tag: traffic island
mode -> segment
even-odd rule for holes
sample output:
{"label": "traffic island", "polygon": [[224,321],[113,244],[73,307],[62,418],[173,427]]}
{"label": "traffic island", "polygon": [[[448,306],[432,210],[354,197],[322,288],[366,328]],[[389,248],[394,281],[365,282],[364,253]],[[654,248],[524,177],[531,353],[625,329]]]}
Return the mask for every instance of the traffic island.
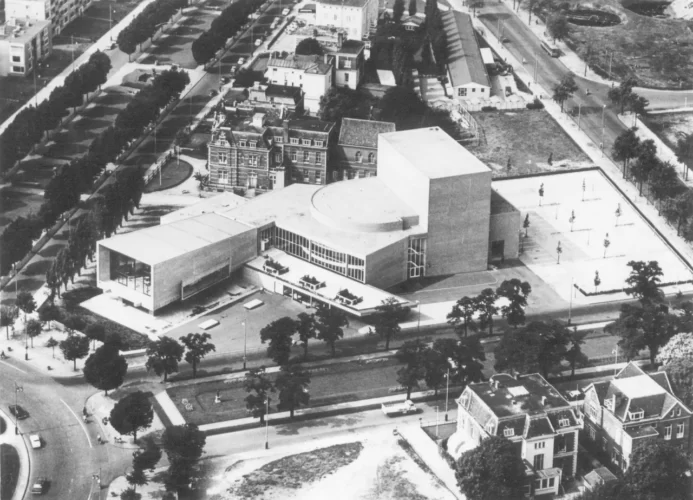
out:
{"label": "traffic island", "polygon": [[20,464],[19,455],[14,446],[4,443],[0,445],[0,500],[11,500],[14,496],[20,473]]}

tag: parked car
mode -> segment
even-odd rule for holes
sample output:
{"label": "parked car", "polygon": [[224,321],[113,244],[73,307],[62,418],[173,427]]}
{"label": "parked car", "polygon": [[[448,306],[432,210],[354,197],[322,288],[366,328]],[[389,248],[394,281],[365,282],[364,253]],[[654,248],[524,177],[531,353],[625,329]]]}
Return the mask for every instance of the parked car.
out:
{"label": "parked car", "polygon": [[384,414],[387,416],[403,415],[411,413],[417,413],[421,410],[410,400],[407,400],[403,402],[387,403],[382,403],[381,408]]}
{"label": "parked car", "polygon": [[32,486],[31,493],[35,495],[41,495],[46,492],[49,483],[46,478],[41,477],[36,480]]}
{"label": "parked car", "polygon": [[245,59],[246,58],[243,57],[239,58],[238,63],[240,65],[244,64],[245,63]]}
{"label": "parked car", "polygon": [[30,436],[30,442],[33,449],[39,449],[42,447],[42,443],[41,438],[38,434],[33,434],[31,435]]}
{"label": "parked car", "polygon": [[284,16],[288,16],[290,12],[290,9],[286,8],[282,10],[282,15]]}
{"label": "parked car", "polygon": [[262,38],[258,38],[260,39],[255,40],[254,44],[257,48],[258,47],[263,43],[263,39]]}
{"label": "parked car", "polygon": [[210,97],[214,97],[217,96],[219,92],[215,89],[211,89],[213,90],[210,90],[209,95]]}
{"label": "parked car", "polygon": [[9,410],[12,415],[13,416],[20,420],[21,420],[25,419],[29,417],[29,415],[21,406],[17,405],[9,405]]}

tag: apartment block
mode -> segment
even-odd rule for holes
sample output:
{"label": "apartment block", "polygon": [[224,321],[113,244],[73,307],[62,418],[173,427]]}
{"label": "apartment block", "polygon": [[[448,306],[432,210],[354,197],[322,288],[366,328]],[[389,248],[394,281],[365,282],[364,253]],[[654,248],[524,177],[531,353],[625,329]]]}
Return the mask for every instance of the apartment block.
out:
{"label": "apartment block", "polygon": [[19,76],[26,76],[32,73],[35,66],[49,56],[52,50],[52,37],[50,21],[39,21],[32,19],[25,19],[10,18],[6,23],[0,26],[0,76],[14,75]]}

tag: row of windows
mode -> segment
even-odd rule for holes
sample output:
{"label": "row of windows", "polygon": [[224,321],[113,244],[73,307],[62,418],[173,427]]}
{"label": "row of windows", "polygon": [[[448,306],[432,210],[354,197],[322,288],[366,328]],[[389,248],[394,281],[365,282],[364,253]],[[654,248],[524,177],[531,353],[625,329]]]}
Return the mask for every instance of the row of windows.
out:
{"label": "row of windows", "polygon": [[[673,425],[669,423],[664,429],[664,439],[669,441],[672,437],[673,429]],[[685,423],[679,423],[676,427],[677,431],[676,434],[676,438],[683,438],[685,433]]]}
{"label": "row of windows", "polygon": [[[292,177],[295,182],[310,184],[311,183],[310,174],[309,170],[304,169],[300,171],[294,169]],[[317,184],[322,184],[322,176],[320,172],[315,172],[314,183]]]}
{"label": "row of windows", "polygon": [[540,489],[553,488],[555,484],[555,478],[546,478],[542,479],[539,479],[535,480],[535,489]]}
{"label": "row of windows", "polygon": [[[288,253],[330,270],[361,282],[365,282],[365,261],[360,258],[338,251],[276,226],[270,236],[270,244]],[[264,231],[262,236],[267,237]]]}
{"label": "row of windows", "polygon": [[[467,93],[468,89],[466,88],[459,88],[458,91],[458,96],[463,97],[465,97],[469,94]],[[480,93],[485,93],[485,89],[484,88],[480,88]],[[471,88],[472,93],[475,93],[477,89],[475,88]]]}
{"label": "row of windows", "polygon": [[[426,238],[413,238],[409,240],[408,255],[408,278],[417,278],[425,275],[426,251]],[[514,434],[514,430],[511,428],[504,431],[512,431]]]}
{"label": "row of windows", "polygon": [[[357,151],[354,156],[354,160],[359,163],[363,162],[363,156],[361,152]],[[374,153],[369,153],[367,158],[367,162],[371,164],[373,164],[376,162],[376,158]]]}
{"label": "row of windows", "polygon": [[[301,158],[302,163],[310,163],[321,164],[323,161],[323,152],[317,152],[303,151],[303,154],[300,156],[297,151],[289,151],[289,157],[292,162],[297,162]],[[279,164],[281,161],[281,152],[274,155],[276,160]]]}
{"label": "row of windows", "polygon": [[340,171],[336,170],[332,172],[332,177],[333,181],[346,180],[369,177],[373,177],[377,174],[371,171],[352,169],[345,169]]}

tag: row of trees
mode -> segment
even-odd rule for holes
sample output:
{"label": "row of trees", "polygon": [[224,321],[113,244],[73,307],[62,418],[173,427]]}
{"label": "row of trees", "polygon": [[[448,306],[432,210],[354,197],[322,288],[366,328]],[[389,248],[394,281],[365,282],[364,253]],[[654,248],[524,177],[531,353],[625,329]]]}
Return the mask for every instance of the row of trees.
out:
{"label": "row of trees", "polygon": [[194,59],[199,64],[205,64],[215,56],[216,52],[222,48],[228,39],[233,37],[246,24],[251,13],[257,10],[264,2],[264,0],[237,0],[223,10],[219,16],[212,22],[210,29],[202,33],[193,43],[191,48]]}
{"label": "row of trees", "polygon": [[88,62],[78,68],[68,75],[63,85],[55,88],[47,99],[36,107],[30,106],[22,110],[0,136],[0,173],[7,171],[28,154],[33,147],[41,140],[44,134],[58,126],[66,114],[69,107],[75,107],[81,105],[85,95],[98,89],[107,79],[107,75],[111,68],[110,58],[102,52],[97,51],[89,58]]}
{"label": "row of trees", "polygon": [[186,0],[156,0],[145,8],[138,16],[134,18],[130,24],[119,33],[116,41],[120,50],[126,54],[130,55],[136,51],[138,45],[144,42],[152,37],[160,26],[168,21],[175,14],[178,9],[182,9],[186,4]]}
{"label": "row of trees", "polygon": [[272,393],[278,392],[278,400],[277,409],[281,411],[289,411],[293,420],[295,410],[302,406],[307,406],[310,401],[309,385],[311,381],[309,372],[299,364],[286,362],[281,367],[279,372],[273,381],[267,374],[264,367],[253,369],[246,373],[244,388],[248,394],[245,399],[247,411],[255,418],[259,418],[262,425],[265,421],[265,417],[271,409]]}

